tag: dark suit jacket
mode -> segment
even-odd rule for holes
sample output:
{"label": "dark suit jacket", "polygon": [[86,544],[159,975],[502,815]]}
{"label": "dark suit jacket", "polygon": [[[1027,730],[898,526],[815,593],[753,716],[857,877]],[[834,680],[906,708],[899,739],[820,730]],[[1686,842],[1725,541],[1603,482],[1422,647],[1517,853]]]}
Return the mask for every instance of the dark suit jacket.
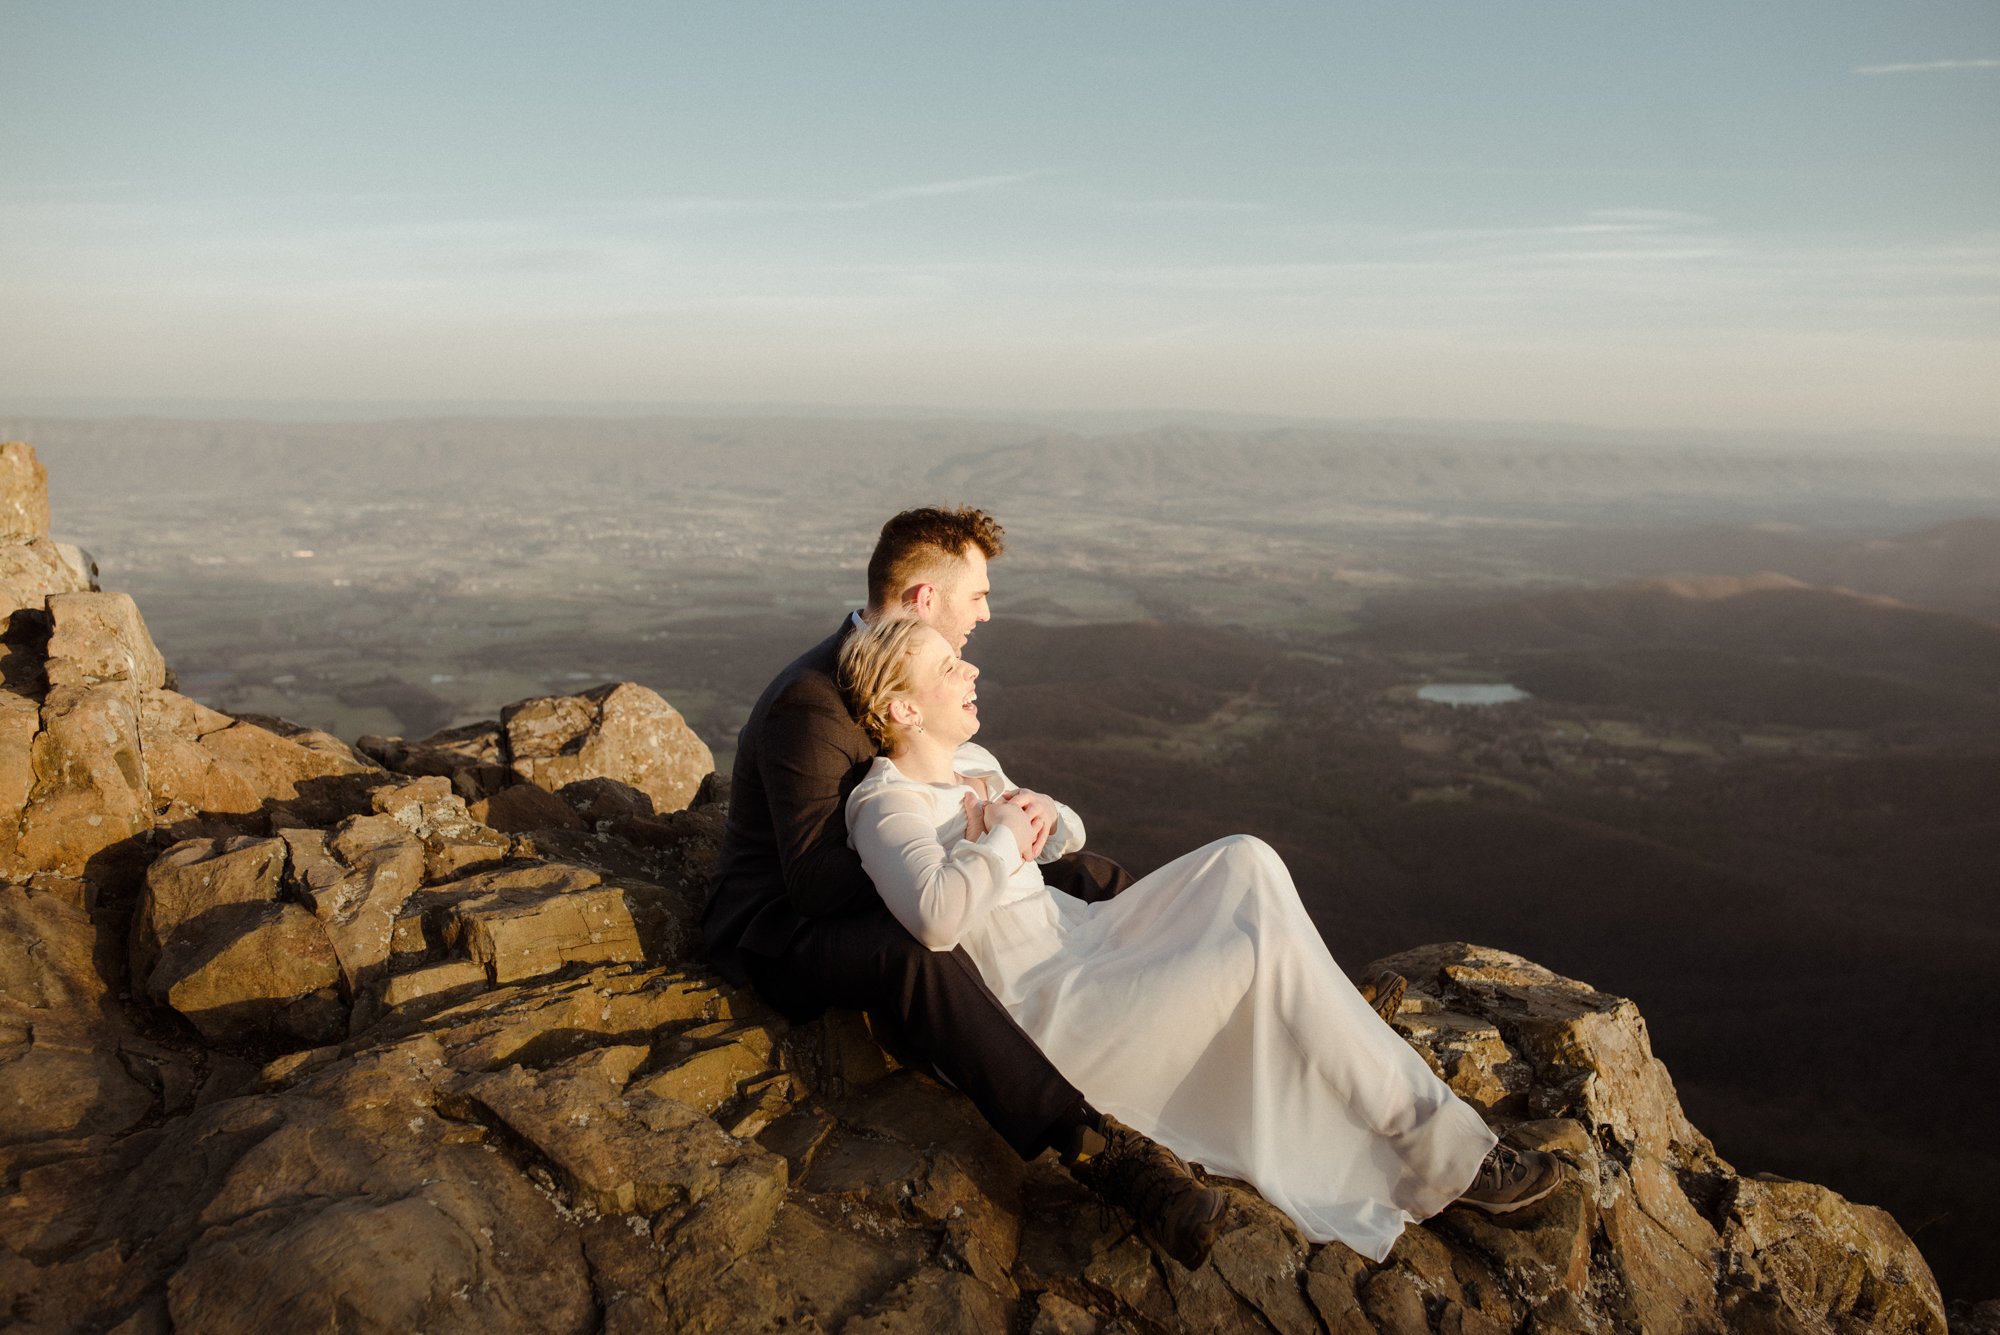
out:
{"label": "dark suit jacket", "polygon": [[835,679],[838,649],[853,627],[850,620],[779,673],[758,700],[739,736],[722,848],[704,916],[704,934],[711,964],[738,984],[749,981],[740,957],[745,952],[772,958],[784,952],[808,917],[855,912],[880,904],[874,887],[847,841],[843,804],[877,752],[874,743],[849,714]]}

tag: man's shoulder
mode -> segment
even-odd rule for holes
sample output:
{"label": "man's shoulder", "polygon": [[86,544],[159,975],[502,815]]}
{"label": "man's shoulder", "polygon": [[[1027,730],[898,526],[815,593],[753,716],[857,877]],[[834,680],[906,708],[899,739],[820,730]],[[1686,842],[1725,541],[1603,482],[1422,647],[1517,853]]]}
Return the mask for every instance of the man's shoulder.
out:
{"label": "man's shoulder", "polygon": [[846,625],[792,661],[774,677],[757,702],[739,740],[739,758],[767,739],[811,737],[853,753],[858,758],[874,752],[865,732],[853,720],[836,679],[839,646],[847,634]]}
{"label": "man's shoulder", "polygon": [[802,653],[776,675],[765,693],[765,699],[772,704],[819,706],[831,702],[846,714],[836,679],[839,647],[847,632],[844,625],[839,631]]}

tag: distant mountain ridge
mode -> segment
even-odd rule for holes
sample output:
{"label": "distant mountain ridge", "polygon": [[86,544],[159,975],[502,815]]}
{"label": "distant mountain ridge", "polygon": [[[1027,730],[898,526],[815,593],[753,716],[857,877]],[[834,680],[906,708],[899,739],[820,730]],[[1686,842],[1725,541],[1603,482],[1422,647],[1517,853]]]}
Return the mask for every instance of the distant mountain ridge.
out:
{"label": "distant mountain ridge", "polygon": [[1913,680],[1991,695],[2000,685],[2000,625],[1956,613],[1913,606],[1886,596],[1812,585],[1783,574],[1766,572],[1750,576],[1691,576],[1652,578],[1604,588],[1554,591],[1385,621],[1365,633],[1370,643],[1401,649],[1564,650],[1604,645],[1665,646],[1839,664],[1848,667],[1894,671]]}
{"label": "distant mountain ridge", "polygon": [[2000,508],[2000,459],[1965,450],[1872,455],[1847,442],[1816,455],[1793,445],[1728,449],[1709,444],[1589,442],[1569,431],[1498,428],[1487,439],[1370,427],[1285,426],[1247,431],[1178,425],[1098,435],[1001,420],[711,417],[631,418],[442,417],[353,423],[141,418],[0,418],[0,435],[33,436],[64,479],[117,476],[135,486],[198,490],[272,484],[352,489],[358,479],[392,480],[403,492],[480,492],[535,483],[687,488],[756,486],[791,495],[867,489],[885,478],[925,482],[939,497],[1011,504],[1082,503],[1107,511],[1199,511],[1221,503],[1255,507],[1277,523],[1322,519],[1331,507],[1381,505],[1452,509],[1619,502],[1742,505],[1758,497],[1777,507],[1843,501],[1954,503],[1960,509]]}

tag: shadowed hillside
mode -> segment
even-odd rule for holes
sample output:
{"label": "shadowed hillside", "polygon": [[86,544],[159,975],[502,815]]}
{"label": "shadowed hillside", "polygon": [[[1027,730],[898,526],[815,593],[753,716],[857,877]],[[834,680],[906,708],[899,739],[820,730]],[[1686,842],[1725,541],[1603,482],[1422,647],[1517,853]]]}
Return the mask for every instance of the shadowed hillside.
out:
{"label": "shadowed hillside", "polygon": [[[2000,1039],[1934,1021],[1990,989],[2000,938],[1991,868],[2000,864],[2000,713],[1988,694],[1741,651],[1625,647],[1604,653],[1629,666],[1616,689],[1480,710],[1422,704],[1397,685],[1421,669],[1376,646],[1353,643],[1339,663],[1250,638],[1154,624],[1064,631],[1002,625],[982,631],[984,734],[1021,782],[1059,792],[1083,811],[1097,844],[1143,868],[1228,831],[1256,832],[1280,848],[1337,957],[1355,961],[1445,934],[1490,940],[1649,998],[1657,1042],[1684,1074],[1692,1103],[1770,1171],[1828,1177],[1908,1218],[1949,1284],[1978,1294],[2000,1284],[1984,1201],[2000,1187],[2000,1160],[1982,1138],[1991,1100],[1979,1073],[2000,1063]],[[1970,680],[1982,660],[2000,682],[1997,641],[1975,623],[1829,594],[1840,615],[1912,619],[1969,648],[1953,667]],[[1596,638],[1629,645],[1629,593],[1517,604],[1587,611]],[[1590,659],[1552,654],[1534,660],[1553,676]],[[1688,685],[1719,662],[1736,674],[1709,673],[1716,701]],[[1883,652],[1884,639],[1858,636],[1861,656]],[[1528,620],[1522,637],[1547,636],[1550,621]]]}

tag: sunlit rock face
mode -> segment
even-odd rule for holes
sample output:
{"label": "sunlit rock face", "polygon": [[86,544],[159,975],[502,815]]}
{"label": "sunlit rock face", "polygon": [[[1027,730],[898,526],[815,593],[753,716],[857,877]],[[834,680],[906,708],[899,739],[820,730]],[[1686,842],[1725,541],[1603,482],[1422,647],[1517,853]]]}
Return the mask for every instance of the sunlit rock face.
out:
{"label": "sunlit rock face", "polygon": [[[671,706],[629,684],[511,705],[496,723],[358,749],[275,719],[232,719],[177,694],[131,600],[54,575],[9,590],[0,717],[0,1186],[0,1311],[20,1331],[740,1331],[1529,1331],[1943,1332],[1939,1295],[1921,1256],[1890,1217],[1811,1184],[1740,1176],[1685,1116],[1637,1007],[1512,955],[1465,944],[1430,945],[1383,962],[1411,980],[1398,1031],[1511,1141],[1559,1154],[1574,1178],[1536,1207],[1498,1219],[1456,1209],[1410,1229],[1380,1266],[1336,1245],[1313,1248],[1252,1191],[1232,1185],[1229,1230],[1197,1272],[1161,1258],[1047,1158],[1023,1164],[952,1090],[896,1062],[852,1013],[793,1027],[704,968],[694,927],[727,796]],[[0,452],[0,548],[46,540],[40,469],[24,446]]]}

